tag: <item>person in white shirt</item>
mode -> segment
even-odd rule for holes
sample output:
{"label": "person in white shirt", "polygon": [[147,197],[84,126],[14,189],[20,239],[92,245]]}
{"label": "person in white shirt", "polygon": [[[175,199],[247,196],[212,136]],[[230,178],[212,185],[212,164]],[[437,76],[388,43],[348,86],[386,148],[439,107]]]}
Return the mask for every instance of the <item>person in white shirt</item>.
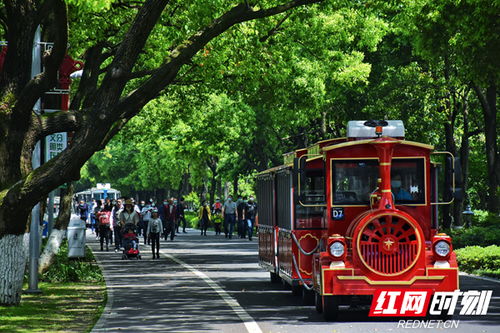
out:
{"label": "person in white shirt", "polygon": [[147,236],[147,234],[148,224],[151,218],[151,214],[153,209],[150,202],[146,203],[148,204],[145,204],[140,213],[142,218],[144,234],[144,244],[148,243],[149,245],[150,241],[150,240]]}
{"label": "person in white shirt", "polygon": [[149,221],[147,229],[147,236],[151,243],[152,252],[153,258],[151,259],[155,259],[155,248],[156,250],[156,258],[159,259],[160,239],[160,235],[163,229],[163,225],[161,220],[159,217],[158,211],[155,207],[153,210],[152,208],[151,218]]}

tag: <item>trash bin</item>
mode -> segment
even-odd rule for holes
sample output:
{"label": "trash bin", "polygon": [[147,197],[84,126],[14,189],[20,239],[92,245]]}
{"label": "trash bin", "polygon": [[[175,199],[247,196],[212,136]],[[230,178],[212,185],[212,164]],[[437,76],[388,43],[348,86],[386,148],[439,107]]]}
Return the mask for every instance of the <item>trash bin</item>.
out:
{"label": "trash bin", "polygon": [[67,232],[68,246],[68,258],[81,258],[85,256],[85,245],[86,239],[85,232],[86,230],[85,221],[83,221],[79,218],[71,218],[68,228]]}

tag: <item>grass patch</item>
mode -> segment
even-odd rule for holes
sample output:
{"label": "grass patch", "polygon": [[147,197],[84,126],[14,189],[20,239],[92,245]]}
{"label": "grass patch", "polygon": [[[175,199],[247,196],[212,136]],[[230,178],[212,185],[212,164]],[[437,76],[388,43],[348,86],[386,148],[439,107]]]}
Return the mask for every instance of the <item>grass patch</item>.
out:
{"label": "grass patch", "polygon": [[43,294],[24,294],[20,305],[16,307],[6,307],[0,306],[0,332],[24,333],[25,332],[89,332],[102,313],[106,302],[106,289],[103,281],[92,284],[86,283],[53,283],[41,282],[39,286]]}
{"label": "grass patch", "polygon": [[[40,277],[39,289],[43,290],[41,294],[23,294],[20,305],[11,307],[0,306],[0,332],[18,333],[33,332],[90,332],[104,309],[107,299],[106,288],[102,272],[95,262],[94,256],[87,246],[84,259],[67,259],[67,243],[65,242],[61,247],[60,251],[52,265],[46,273]],[[27,284],[23,287],[27,289]]]}
{"label": "grass patch", "polygon": [[57,283],[64,282],[100,282],[104,281],[101,271],[97,264],[96,264],[94,256],[91,250],[87,246],[85,249],[85,257],[80,259],[69,259],[67,256],[68,248],[66,239],[62,244],[59,252],[56,256],[54,262],[45,273],[39,277],[41,281],[53,282]]}

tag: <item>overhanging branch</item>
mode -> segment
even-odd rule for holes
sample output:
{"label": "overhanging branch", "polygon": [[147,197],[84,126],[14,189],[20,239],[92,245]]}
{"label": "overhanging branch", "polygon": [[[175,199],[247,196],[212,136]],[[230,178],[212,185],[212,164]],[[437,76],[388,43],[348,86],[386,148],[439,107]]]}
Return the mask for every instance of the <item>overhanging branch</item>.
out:
{"label": "overhanging branch", "polygon": [[79,129],[81,122],[81,115],[79,112],[71,111],[61,111],[59,112],[41,115],[34,115],[34,120],[36,124],[35,128],[39,128],[36,136],[37,140],[54,133],[75,131]]}
{"label": "overhanging branch", "polygon": [[133,116],[135,110],[139,110],[148,102],[155,97],[167,86],[173,82],[178,72],[183,65],[189,62],[191,58],[209,42],[236,24],[256,19],[272,16],[300,6],[321,2],[323,0],[297,0],[266,9],[258,10],[254,10],[246,4],[241,4],[234,7],[220,17],[216,19],[209,25],[193,35],[185,42],[179,45],[171,51],[170,55],[161,67],[143,84],[136,90],[121,100],[115,109],[115,113],[124,113],[126,117]]}
{"label": "overhanging branch", "polygon": [[54,45],[49,54],[44,57],[44,72],[31,79],[21,91],[16,108],[17,111],[23,114],[30,112],[36,102],[43,93],[54,86],[57,81],[57,72],[65,54],[68,40],[67,13],[66,3],[62,0],[48,0],[46,5],[40,11],[45,13],[45,8],[52,8],[50,15],[53,18],[47,20],[48,24],[47,27],[50,36],[54,38]]}

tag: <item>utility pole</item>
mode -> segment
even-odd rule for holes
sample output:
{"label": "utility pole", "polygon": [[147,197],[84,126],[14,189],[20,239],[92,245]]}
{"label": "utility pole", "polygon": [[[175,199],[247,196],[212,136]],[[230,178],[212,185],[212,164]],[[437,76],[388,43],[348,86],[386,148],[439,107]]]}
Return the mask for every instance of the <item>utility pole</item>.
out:
{"label": "utility pole", "polygon": [[[41,291],[38,287],[38,267],[40,251],[40,234],[39,230],[40,226],[40,203],[37,203],[32,210],[31,217],[29,251],[30,262],[29,269],[29,289],[24,292],[30,293],[41,293]],[[33,42],[33,49],[31,73],[33,77],[41,72],[41,29],[38,25]],[[32,164],[33,170],[39,167],[41,163],[41,143],[38,141],[33,152]],[[40,99],[35,103],[34,112],[38,114],[41,112],[41,102]]]}

